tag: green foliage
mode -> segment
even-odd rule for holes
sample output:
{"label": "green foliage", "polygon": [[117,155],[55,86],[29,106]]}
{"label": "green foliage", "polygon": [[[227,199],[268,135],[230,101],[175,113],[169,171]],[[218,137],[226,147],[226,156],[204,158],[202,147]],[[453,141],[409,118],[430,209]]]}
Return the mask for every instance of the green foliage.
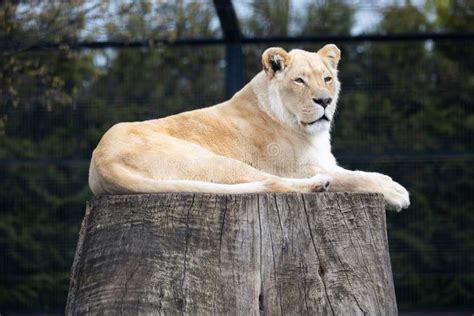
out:
{"label": "green foliage", "polygon": [[317,1],[309,4],[305,9],[306,13],[306,17],[304,20],[304,24],[300,26],[304,35],[318,35],[341,34],[349,34],[354,22],[354,9],[347,1],[341,0],[334,0],[332,1]]}
{"label": "green foliage", "polygon": [[58,310],[63,306],[68,288],[68,279],[79,228],[79,224],[84,212],[84,202],[89,196],[87,185],[87,165],[76,167],[39,166],[25,167],[24,166],[2,167],[2,177],[0,199],[2,203],[2,218],[0,222],[0,248],[2,252],[2,260],[0,260],[1,279],[0,286],[0,303],[3,310]]}
{"label": "green foliage", "polygon": [[286,35],[288,32],[290,21],[290,0],[263,0],[259,1],[254,1],[250,4],[253,15],[244,23],[244,31],[256,36],[273,35]]}
{"label": "green foliage", "polygon": [[[0,311],[62,311],[66,299],[69,273],[85,202],[90,195],[87,185],[88,158],[104,131],[116,122],[150,119],[217,103],[224,99],[224,47],[191,47],[89,51],[70,51],[67,46],[55,51],[27,52],[26,48],[43,40],[68,40],[86,32],[88,15],[96,8],[100,16],[112,9],[119,13],[103,25],[107,38],[119,40],[219,36],[212,23],[215,12],[208,2],[196,1],[125,1],[110,5],[103,1],[68,1],[43,1],[38,10],[31,10],[38,1],[22,1],[22,5],[4,3],[0,11],[0,37],[13,43],[18,40],[28,44],[3,53],[0,59],[0,206]],[[335,153],[345,167],[387,173],[406,186],[411,193],[413,205],[407,212],[388,214],[389,240],[399,307],[474,305],[474,261],[474,206],[470,194],[473,190],[472,158],[462,156],[472,154],[474,115],[472,108],[474,85],[474,44],[448,41],[432,42],[338,44],[342,51],[340,75],[343,86],[333,138]],[[315,1],[292,11],[288,0],[270,1],[250,1],[251,14],[248,20],[242,21],[245,34],[253,36],[283,35],[295,33],[309,35],[350,33],[354,22],[355,7],[348,1]],[[424,9],[408,4],[387,7],[378,26],[380,33],[438,31],[473,31],[473,2],[458,0],[428,0]],[[245,46],[246,76],[250,78],[261,69],[260,56],[265,46]],[[368,153],[396,159],[364,162]],[[322,45],[310,44],[297,47],[315,51]],[[440,159],[424,160],[426,153],[439,155]],[[414,158],[396,158],[399,154]]]}

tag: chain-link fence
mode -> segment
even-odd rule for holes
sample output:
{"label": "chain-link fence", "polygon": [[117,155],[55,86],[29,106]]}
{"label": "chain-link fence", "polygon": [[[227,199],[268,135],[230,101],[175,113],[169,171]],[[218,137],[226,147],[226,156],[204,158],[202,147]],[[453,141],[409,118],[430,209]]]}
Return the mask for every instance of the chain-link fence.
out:
{"label": "chain-link fence", "polygon": [[[474,264],[474,222],[472,194],[474,182],[472,139],[473,134],[472,71],[466,66],[472,57],[461,50],[454,50],[451,58],[449,48],[459,43],[432,42],[427,49],[426,42],[341,44],[343,58],[340,65],[340,75],[343,86],[333,133],[334,151],[341,165],[349,168],[387,173],[407,187],[412,197],[412,206],[403,213],[388,213],[388,230],[395,283],[400,308],[468,306],[473,304]],[[214,104],[224,99],[224,64],[223,47],[131,49],[106,52],[115,56],[107,64],[99,52],[27,52],[15,57],[44,64],[50,59],[72,58],[62,66],[65,73],[74,62],[77,71],[93,77],[75,84],[72,100],[45,105],[41,80],[28,78],[20,95],[12,97],[3,109],[2,154],[1,224],[2,274],[2,305],[7,307],[57,309],[64,305],[68,284],[69,273],[85,202],[91,195],[87,186],[88,163],[91,152],[106,129],[118,122],[150,119]],[[265,46],[245,46],[246,75],[249,79],[260,70],[260,54]],[[421,49],[425,55],[401,56]],[[319,45],[295,45],[315,51]],[[100,60],[89,70],[85,69],[94,58]],[[473,49],[473,43],[465,43],[464,48]]]}
{"label": "chain-link fence", "polygon": [[[64,312],[70,270],[86,201],[91,195],[87,183],[89,157],[103,133],[116,122],[156,118],[211,105],[225,100],[226,46],[221,44],[175,46],[158,44],[152,47],[114,48],[113,43],[104,48],[91,49],[86,46],[72,50],[60,44],[51,49],[25,49],[1,55],[0,142],[0,312]],[[333,134],[333,150],[340,164],[346,168],[386,173],[410,190],[412,205],[407,211],[387,214],[389,244],[398,304],[401,311],[422,310],[474,311],[474,201],[471,196],[474,185],[474,149],[472,145],[474,134],[474,42],[471,35],[464,40],[447,38],[398,40],[335,41],[343,53],[339,71],[342,88]],[[268,46],[281,46],[287,49],[300,48],[315,51],[324,44],[303,42],[280,43],[273,42],[243,45],[243,74],[247,81],[261,70],[260,55]]]}

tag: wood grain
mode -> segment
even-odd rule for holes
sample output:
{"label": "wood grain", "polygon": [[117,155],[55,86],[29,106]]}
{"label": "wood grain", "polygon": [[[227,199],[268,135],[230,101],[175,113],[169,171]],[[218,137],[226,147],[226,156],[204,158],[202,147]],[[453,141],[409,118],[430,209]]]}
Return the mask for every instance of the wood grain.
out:
{"label": "wood grain", "polygon": [[384,203],[382,197],[376,194],[327,192],[307,194],[281,194],[271,193],[230,195],[216,194],[168,193],[148,195],[103,196],[92,199],[88,204],[73,265],[66,314],[71,315],[97,314],[104,315],[168,315],[172,314],[201,315],[397,315],[397,309],[387,242]]}

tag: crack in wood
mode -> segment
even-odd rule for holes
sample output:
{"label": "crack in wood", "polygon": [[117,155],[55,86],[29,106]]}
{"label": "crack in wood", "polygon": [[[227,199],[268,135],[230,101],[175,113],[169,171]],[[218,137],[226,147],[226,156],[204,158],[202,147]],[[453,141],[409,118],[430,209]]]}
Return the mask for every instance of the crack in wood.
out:
{"label": "crack in wood", "polygon": [[[351,295],[353,298],[356,304],[363,314],[364,315],[368,314],[367,313],[361,306],[359,301],[358,300],[354,290],[351,282],[348,276],[347,272],[344,268],[344,264],[342,262],[338,253],[336,251],[337,256],[342,268],[343,268],[344,274],[346,278],[351,289]],[[350,236],[350,230],[347,223],[345,216],[345,213],[348,213],[343,211],[338,200],[336,200],[336,202],[341,213],[343,220],[343,222],[346,228],[348,234],[352,244],[352,240]]]}
{"label": "crack in wood", "polygon": [[[376,284],[373,279],[372,277],[372,273],[369,272],[369,264],[366,263],[366,267],[370,278],[372,282],[371,283],[372,286],[371,286],[374,292],[377,292],[377,289],[374,288],[374,284]],[[359,197],[360,203],[361,208],[363,212],[368,223],[370,222],[370,221],[366,213],[365,207],[361,197]],[[369,229],[369,234],[371,237],[372,242],[375,243],[375,240],[372,233],[372,227],[369,225],[367,225],[368,231]],[[377,306],[380,313],[382,311],[381,307],[381,303],[379,302],[378,295],[375,295]],[[377,266],[379,263],[380,262],[377,262]],[[375,247],[375,244],[371,244],[374,245]]]}
{"label": "crack in wood", "polygon": [[[224,195],[225,200],[225,204],[223,217],[221,226],[219,244],[219,259],[218,257],[219,264],[219,268],[220,276],[222,276],[222,269],[221,250],[222,246],[223,230],[225,222],[225,213],[226,215],[228,205],[227,204],[228,195]],[[213,297],[213,311],[214,315],[217,315],[217,308],[216,301],[218,282],[215,282]],[[214,210],[212,211],[216,212],[221,210],[219,209],[218,208],[218,200],[219,199],[215,198]]]}
{"label": "crack in wood", "polygon": [[[124,290],[120,302],[120,315],[123,315],[123,311],[125,299],[128,292],[128,284],[132,279],[140,267],[143,257],[142,252],[140,252],[140,256],[138,261],[136,265],[132,271],[126,279],[124,286]],[[144,212],[141,225],[142,236],[145,226],[145,217],[146,213]],[[129,235],[133,228],[133,221],[130,226],[130,230],[128,231]],[[146,209],[146,206],[143,208]]]}
{"label": "crack in wood", "polygon": [[261,308],[260,315],[264,315],[265,311],[263,303],[264,294],[263,279],[263,274],[262,270],[263,258],[262,250],[263,246],[263,238],[261,221],[260,204],[260,195],[257,195],[257,212],[259,227],[259,239],[260,243],[259,252],[259,270],[260,288],[259,303],[260,301],[260,296],[262,304],[258,306]]}
{"label": "crack in wood", "polygon": [[225,194],[225,199],[223,216],[222,221],[220,232],[219,243],[219,266],[221,269],[221,254],[222,242],[223,234],[225,223],[225,219],[228,206],[227,204],[228,200],[228,196],[226,195]]}
{"label": "crack in wood", "polygon": [[[307,315],[311,315],[309,311],[307,297],[307,267],[303,264],[301,267],[302,272],[304,277],[303,278],[303,296]],[[301,256],[302,258],[302,253]]]}
{"label": "crack in wood", "polygon": [[[274,243],[272,234],[271,225],[268,225],[268,227],[270,238],[272,254],[273,268],[274,284],[277,289],[278,294],[279,298],[279,303],[281,315],[284,315],[284,309],[283,311],[282,301],[281,284],[279,284],[277,276],[277,269],[276,265],[274,247]],[[267,208],[267,215],[269,219],[270,217],[270,208]],[[275,198],[275,203],[278,203],[276,201],[276,196]],[[278,209],[277,205],[275,204],[276,208],[277,209]]]}
{"label": "crack in wood", "polygon": [[280,213],[278,205],[277,197],[276,194],[273,194],[275,203],[276,213],[277,211],[278,221],[279,223],[282,236],[282,244],[283,242],[283,245],[285,240],[284,235],[285,237],[283,227],[281,220]]}
{"label": "crack in wood", "polygon": [[186,233],[185,242],[185,248],[183,264],[183,275],[181,285],[182,302],[182,306],[181,313],[184,315],[186,308],[186,297],[184,291],[184,284],[186,276],[187,268],[187,256],[189,243],[189,239],[191,235],[191,233],[189,227],[189,218],[190,212],[193,207],[195,200],[195,194],[193,194],[191,204],[187,211],[186,222],[186,226],[185,235]]}
{"label": "crack in wood", "polygon": [[[309,231],[314,250],[315,250],[318,261],[319,266],[321,269],[321,259],[315,243],[312,231],[310,224],[310,221],[306,206],[306,202],[302,193],[301,195],[303,208],[305,213]],[[322,282],[326,298],[330,307],[332,315],[335,315],[335,313],[332,305],[328,295],[327,288],[325,281],[325,280],[320,273],[321,277],[321,282]],[[318,271],[319,273],[319,268]]]}

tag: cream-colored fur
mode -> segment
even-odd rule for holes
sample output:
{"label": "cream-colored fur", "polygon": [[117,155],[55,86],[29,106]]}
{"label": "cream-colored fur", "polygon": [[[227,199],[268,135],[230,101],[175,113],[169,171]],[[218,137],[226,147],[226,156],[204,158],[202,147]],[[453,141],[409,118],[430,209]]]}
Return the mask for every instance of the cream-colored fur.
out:
{"label": "cream-colored fur", "polygon": [[262,56],[263,70],[229,100],[215,106],[150,121],[117,124],[107,131],[94,151],[90,167],[89,184],[94,194],[118,194],[186,191],[191,192],[240,193],[271,191],[281,192],[344,191],[378,192],[383,194],[389,208],[399,210],[409,206],[409,194],[404,188],[387,176],[381,174],[347,170],[338,166],[331,152],[330,131],[340,89],[337,73],[340,51],[334,44],[328,44],[315,53],[295,49],[288,53],[281,48],[268,48]]}

